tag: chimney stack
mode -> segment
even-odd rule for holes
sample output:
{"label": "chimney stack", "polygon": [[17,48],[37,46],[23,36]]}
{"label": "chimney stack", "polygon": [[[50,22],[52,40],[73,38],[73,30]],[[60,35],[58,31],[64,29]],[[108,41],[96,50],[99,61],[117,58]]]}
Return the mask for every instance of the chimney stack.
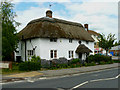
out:
{"label": "chimney stack", "polygon": [[85,30],[88,31],[88,24],[84,24]]}
{"label": "chimney stack", "polygon": [[46,13],[46,17],[52,18],[52,11],[51,10],[47,10]]}

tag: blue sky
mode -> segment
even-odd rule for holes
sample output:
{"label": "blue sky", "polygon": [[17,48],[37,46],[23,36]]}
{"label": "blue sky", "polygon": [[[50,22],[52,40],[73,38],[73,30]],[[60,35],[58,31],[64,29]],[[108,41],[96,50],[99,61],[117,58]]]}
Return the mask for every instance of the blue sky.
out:
{"label": "blue sky", "polygon": [[[23,29],[27,24],[29,22],[34,19],[41,18],[41,17],[45,17],[45,14],[46,10],[51,9],[53,12],[53,18],[57,18],[67,20],[69,21],[81,23],[83,25],[86,23],[90,24],[89,25],[89,29],[92,30],[93,30],[99,33],[103,33],[106,35],[110,34],[108,33],[116,34],[116,37],[118,37],[118,4],[117,0],[108,0],[110,1],[104,0],[100,0],[99,2],[96,0],[89,0],[89,3],[88,0],[80,0],[79,2],[71,0],[65,0],[60,2],[57,0],[58,1],[52,0],[55,2],[49,2],[48,0],[45,2],[40,2],[36,0],[36,1],[31,0],[30,2],[24,2],[21,0],[17,1],[19,2],[13,2],[15,5],[14,11],[15,11],[17,15],[16,20],[17,21],[21,23],[21,26],[17,28],[18,30],[19,31]],[[49,4],[53,5],[51,6],[53,7],[49,8]]]}

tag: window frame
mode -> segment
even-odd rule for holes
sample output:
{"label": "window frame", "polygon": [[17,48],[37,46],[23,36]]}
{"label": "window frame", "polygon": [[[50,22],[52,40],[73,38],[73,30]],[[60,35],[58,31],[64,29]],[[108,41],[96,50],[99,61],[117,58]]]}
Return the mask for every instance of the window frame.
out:
{"label": "window frame", "polygon": [[50,58],[55,59],[57,58],[57,50],[50,50]]}
{"label": "window frame", "polygon": [[33,56],[34,54],[34,50],[27,50],[27,55],[29,56]]}
{"label": "window frame", "polygon": [[74,56],[74,51],[73,50],[69,50],[68,52],[69,58],[73,58]]}
{"label": "window frame", "polygon": [[89,44],[89,41],[86,41],[86,44]]}
{"label": "window frame", "polygon": [[72,43],[73,41],[73,39],[69,39],[69,43]]}
{"label": "window frame", "polygon": [[57,38],[50,38],[50,42],[57,42]]}

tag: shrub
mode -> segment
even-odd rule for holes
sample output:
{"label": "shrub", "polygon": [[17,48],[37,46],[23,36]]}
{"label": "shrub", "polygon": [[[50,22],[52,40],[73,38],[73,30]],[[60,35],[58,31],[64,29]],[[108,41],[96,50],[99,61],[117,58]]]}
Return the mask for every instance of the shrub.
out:
{"label": "shrub", "polygon": [[104,65],[106,63],[104,61],[100,61],[99,63],[100,65]]}
{"label": "shrub", "polygon": [[86,62],[89,63],[93,62],[101,64],[104,62],[107,62],[112,61],[111,57],[98,54],[94,54],[96,55],[89,55],[91,56],[87,57]]}
{"label": "shrub", "polygon": [[66,64],[57,64],[57,68],[67,68],[69,66]]}
{"label": "shrub", "polygon": [[94,55],[90,55],[90,56],[86,58],[86,62],[89,63],[93,62],[94,60]]}
{"label": "shrub", "polygon": [[75,59],[71,60],[70,64],[75,64],[80,63],[80,59]]}
{"label": "shrub", "polygon": [[40,70],[41,66],[40,57],[39,56],[35,57],[37,56],[33,56],[31,60],[24,62],[20,63],[19,66],[19,70],[22,71],[29,71]]}
{"label": "shrub", "polygon": [[120,60],[113,60],[114,63],[120,63]]}

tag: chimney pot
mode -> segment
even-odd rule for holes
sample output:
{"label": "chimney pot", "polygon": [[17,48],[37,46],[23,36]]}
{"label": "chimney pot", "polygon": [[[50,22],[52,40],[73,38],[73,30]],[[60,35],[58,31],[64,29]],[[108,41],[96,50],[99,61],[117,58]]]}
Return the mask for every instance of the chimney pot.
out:
{"label": "chimney pot", "polygon": [[51,10],[47,10],[46,13],[46,17],[52,18],[52,11]]}
{"label": "chimney pot", "polygon": [[85,30],[89,31],[88,30],[88,24],[84,24]]}

